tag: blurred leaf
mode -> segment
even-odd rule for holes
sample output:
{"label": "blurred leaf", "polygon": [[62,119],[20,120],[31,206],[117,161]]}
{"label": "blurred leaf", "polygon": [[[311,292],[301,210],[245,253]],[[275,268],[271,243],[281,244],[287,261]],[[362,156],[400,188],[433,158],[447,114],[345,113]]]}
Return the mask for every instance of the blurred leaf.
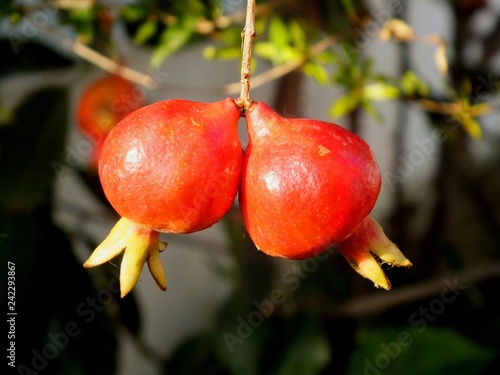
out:
{"label": "blurred leaf", "polygon": [[391,19],[386,22],[381,30],[380,29],[379,35],[382,40],[387,40],[392,37],[400,41],[410,41],[414,39],[415,35],[413,28],[404,21],[400,19]]}
{"label": "blurred leaf", "polygon": [[260,42],[253,45],[253,53],[254,51],[255,55],[260,57],[274,62],[274,61],[279,59],[279,52],[276,47],[272,42]]}
{"label": "blurred leaf", "polygon": [[434,57],[436,66],[437,66],[439,72],[442,76],[446,76],[448,72],[448,60],[446,55],[447,53],[447,46],[445,42],[442,42],[437,46]]}
{"label": "blurred leaf", "polygon": [[298,50],[303,53],[307,52],[309,47],[306,33],[303,27],[298,21],[292,20],[289,24],[289,30],[292,43],[294,47]]}
{"label": "blurred leaf", "polygon": [[353,0],[341,0],[341,3],[349,17],[356,17],[356,10]]}
{"label": "blurred leaf", "polygon": [[268,38],[270,43],[275,46],[276,50],[280,50],[289,45],[290,41],[290,33],[288,28],[284,21],[278,16],[271,17],[268,33],[269,32]]}
{"label": "blurred leaf", "polygon": [[482,131],[478,121],[477,121],[469,116],[464,116],[460,121],[465,130],[469,135],[471,137],[475,139],[480,139],[482,136]]}
{"label": "blurred leaf", "polygon": [[370,101],[366,100],[362,100],[360,105],[362,109],[376,121],[380,124],[383,120],[383,118],[381,114],[377,109],[374,103]]}
{"label": "blurred leaf", "polygon": [[196,28],[197,17],[189,14],[184,14],[178,18],[176,23],[164,30],[161,36],[159,43],[153,51],[150,62],[152,67],[156,69],[160,66],[163,61],[186,45],[191,37],[194,33]]}
{"label": "blurred leaf", "polygon": [[343,95],[338,98],[330,109],[330,115],[336,118],[341,117],[354,110],[359,104],[359,98],[354,92],[350,92]]}
{"label": "blurred leaf", "polygon": [[328,83],[329,81],[329,76],[324,66],[313,62],[308,62],[304,64],[303,69],[304,73],[312,77],[316,80],[318,84],[323,85]]}
{"label": "blurred leaf", "polygon": [[241,49],[241,28],[237,27],[228,27],[220,31],[220,37],[223,42],[229,45],[236,46],[237,46]]}
{"label": "blurred leaf", "polygon": [[97,7],[90,7],[88,8],[78,8],[72,9],[67,12],[67,19],[63,19],[63,23],[68,24],[76,28],[78,35],[80,41],[85,44],[89,44],[93,41],[94,37],[94,30],[96,19],[98,18]]}
{"label": "blurred leaf", "polygon": [[476,117],[481,116],[487,114],[491,111],[491,107],[490,103],[482,103],[471,106],[469,109],[469,112],[472,117]]}
{"label": "blurred leaf", "polygon": [[358,333],[358,345],[352,357],[348,374],[361,374],[365,373],[391,375],[395,374],[418,375],[465,374],[469,375],[480,374],[485,365],[494,358],[495,351],[489,348],[482,347],[452,329],[429,327],[422,331],[422,327],[395,327],[373,328],[363,326]]}
{"label": "blurred leaf", "polygon": [[324,64],[328,63],[337,62],[338,60],[338,56],[333,53],[333,52],[329,50],[325,50],[319,54],[314,57],[314,61],[318,63]]}
{"label": "blurred leaf", "polygon": [[14,121],[14,114],[10,109],[3,106],[1,102],[0,103],[0,127],[4,126],[9,125]]}
{"label": "blurred leaf", "polygon": [[368,100],[386,100],[393,99],[399,97],[400,93],[398,88],[392,85],[386,83],[380,82],[376,82],[378,83],[368,84],[363,87],[363,97]]}
{"label": "blurred leaf", "polygon": [[218,59],[225,60],[241,58],[241,49],[238,47],[229,46],[227,47],[218,48],[211,46],[209,46],[204,49],[203,54],[204,58],[209,59]]}
{"label": "blurred leaf", "polygon": [[147,41],[157,32],[158,26],[157,22],[154,20],[149,19],[141,23],[134,37],[134,42],[140,45],[144,44]]}
{"label": "blurred leaf", "polygon": [[150,11],[149,6],[149,1],[138,1],[134,3],[120,8],[121,15],[125,21],[132,22],[137,22],[142,19],[146,18]]}
{"label": "blurred leaf", "polygon": [[[30,95],[15,111],[15,120],[11,126],[0,128],[0,188],[0,206],[29,210],[46,200],[57,174],[53,167],[57,163],[61,162],[63,149],[66,139],[68,112],[68,100],[66,91],[58,88],[44,88]],[[70,172],[72,169],[66,166]]]}
{"label": "blurred leaf", "polygon": [[279,367],[272,374],[281,375],[292,375],[296,374],[305,375],[310,375],[319,374],[322,369],[328,364],[331,356],[329,344],[321,326],[315,316],[311,315],[299,315],[285,321],[287,327],[284,334],[276,335],[282,343],[282,347],[277,351],[282,353],[281,357],[276,358]]}
{"label": "blurred leaf", "polygon": [[426,82],[413,71],[407,70],[401,78],[401,87],[404,94],[408,96],[412,96],[416,95],[421,96],[426,96],[430,93]]}

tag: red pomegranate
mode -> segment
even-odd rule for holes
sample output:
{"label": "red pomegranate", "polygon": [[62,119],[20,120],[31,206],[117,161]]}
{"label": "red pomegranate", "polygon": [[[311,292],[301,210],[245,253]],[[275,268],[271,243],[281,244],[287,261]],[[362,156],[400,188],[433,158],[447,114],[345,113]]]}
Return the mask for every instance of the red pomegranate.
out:
{"label": "red pomegranate", "polygon": [[370,148],[360,137],[335,124],[316,120],[296,118],[284,118],[261,101],[252,106],[246,115],[249,143],[244,155],[239,201],[245,225],[249,235],[258,249],[272,256],[294,259],[301,259],[314,256],[350,237],[371,211],[379,195],[381,180],[379,168]]}
{"label": "red pomegranate", "polygon": [[239,199],[246,227],[250,236],[260,250],[274,256],[297,259],[309,257],[325,250],[333,244],[338,243],[351,234],[372,209],[378,196],[381,183],[379,168],[369,147],[361,138],[335,124],[314,120],[282,117],[264,103],[259,101],[246,116],[249,138],[249,143],[244,156],[241,187]]}
{"label": "red pomegranate", "polygon": [[85,267],[92,267],[107,261],[118,254],[126,247],[122,263],[120,276],[122,295],[127,294],[135,284],[146,260],[158,284],[163,290],[167,287],[158,253],[161,249],[158,232],[175,233],[189,233],[208,228],[220,220],[233,204],[239,184],[242,159],[242,150],[236,125],[242,113],[230,98],[213,103],[202,103],[184,100],[167,100],[140,108],[123,119],[109,134],[104,143],[99,161],[99,174],[104,192],[110,203],[121,217],[109,235],[86,262]]}

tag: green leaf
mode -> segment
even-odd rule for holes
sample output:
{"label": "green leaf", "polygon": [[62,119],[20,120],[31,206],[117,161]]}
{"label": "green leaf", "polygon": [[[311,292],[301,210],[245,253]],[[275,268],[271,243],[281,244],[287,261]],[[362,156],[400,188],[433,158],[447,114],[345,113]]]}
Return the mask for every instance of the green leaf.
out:
{"label": "green leaf", "polygon": [[315,61],[322,64],[336,62],[338,61],[338,56],[331,51],[329,50],[325,50],[327,51],[324,51],[314,57],[314,61]]}
{"label": "green leaf", "polygon": [[78,8],[70,10],[68,13],[69,21],[65,22],[77,28],[76,29],[79,35],[80,41],[86,44],[91,43],[94,37],[94,28],[98,15],[96,7],[90,7],[88,8]]}
{"label": "green leaf", "polygon": [[358,333],[358,344],[352,356],[350,365],[347,374],[361,374],[365,373],[391,375],[420,375],[463,374],[472,375],[479,374],[487,363],[495,357],[495,351],[489,348],[481,346],[454,330],[445,328],[425,327],[409,327],[392,327],[376,328],[362,327]]}
{"label": "green leaf", "polygon": [[328,83],[329,81],[329,75],[324,66],[313,62],[309,62],[303,65],[303,72],[312,77],[316,80],[318,84],[323,85]]}
{"label": "green leaf", "polygon": [[274,44],[270,42],[260,42],[253,45],[253,53],[257,56],[274,62],[274,61],[278,60],[279,52]]}
{"label": "green leaf", "polygon": [[278,50],[289,45],[290,41],[290,33],[288,28],[284,21],[279,17],[275,17],[271,18],[269,26],[269,36],[268,38],[270,43],[274,44]]}
{"label": "green leaf", "polygon": [[125,21],[132,22],[137,22],[146,17],[150,11],[149,6],[147,1],[143,1],[136,4],[131,4],[127,6],[121,7],[121,15]]}
{"label": "green leaf", "polygon": [[184,15],[179,18],[175,24],[165,29],[160,38],[160,43],[153,51],[150,62],[151,66],[155,69],[158,69],[162,62],[170,56],[185,46],[195,32],[197,17],[189,15]]}
{"label": "green leaf", "polygon": [[307,36],[305,31],[300,23],[295,20],[292,20],[289,25],[289,31],[293,46],[302,53],[307,52],[308,48]]}
{"label": "green leaf", "polygon": [[405,95],[411,96],[416,95],[423,96],[427,96],[429,92],[428,86],[425,81],[414,72],[409,70],[402,75],[400,84],[402,91]]}
{"label": "green leaf", "polygon": [[336,118],[341,117],[354,110],[358,106],[360,101],[358,96],[354,92],[350,92],[343,95],[338,98],[334,103],[330,109],[330,115]]}
{"label": "green leaf", "polygon": [[369,115],[379,123],[383,122],[383,117],[379,111],[377,109],[374,103],[370,101],[366,100],[362,100],[360,104],[361,108]]}
{"label": "green leaf", "polygon": [[204,58],[208,60],[219,59],[224,60],[237,59],[241,58],[241,50],[239,47],[231,46],[217,48],[213,46],[208,46],[203,50],[203,54]]}
{"label": "green leaf", "polygon": [[363,88],[363,98],[370,100],[388,100],[393,99],[399,97],[400,93],[398,87],[382,82],[378,82],[371,84],[365,85]]}
{"label": "green leaf", "polygon": [[470,137],[474,138],[475,139],[480,139],[482,136],[482,131],[478,121],[473,118],[469,116],[463,116],[459,119],[464,129]]}
{"label": "green leaf", "polygon": [[158,28],[158,23],[154,20],[149,19],[141,23],[141,24],[137,30],[135,35],[134,38],[134,42],[140,45],[144,44],[146,42],[153,36],[154,36]]}

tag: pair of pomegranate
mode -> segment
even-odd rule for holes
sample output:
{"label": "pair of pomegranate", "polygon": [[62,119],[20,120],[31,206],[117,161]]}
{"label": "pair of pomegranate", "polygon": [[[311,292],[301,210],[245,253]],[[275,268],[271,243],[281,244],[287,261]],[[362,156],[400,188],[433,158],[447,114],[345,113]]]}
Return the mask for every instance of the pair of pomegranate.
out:
{"label": "pair of pomegranate", "polygon": [[[336,245],[356,271],[387,290],[391,287],[380,265],[381,261],[397,266],[412,265],[385,235],[380,227],[369,215],[379,194],[381,182],[380,171],[369,146],[360,138],[338,125],[310,119],[284,118],[262,102],[253,103],[244,109],[233,100],[228,98],[219,102],[205,103],[174,99],[155,103],[136,110],[124,118],[106,137],[99,160],[99,175],[106,196],[121,218],[83,266],[92,267],[107,261],[124,251],[120,273],[121,293],[124,297],[135,285],[146,262],[159,287],[166,290],[165,273],[158,254],[167,246],[160,241],[159,233],[191,233],[210,227],[221,219],[230,208],[239,192],[239,204],[247,231],[257,248],[271,256],[298,259],[314,256]],[[246,118],[249,141],[246,151],[242,151],[237,125],[241,116]]]}

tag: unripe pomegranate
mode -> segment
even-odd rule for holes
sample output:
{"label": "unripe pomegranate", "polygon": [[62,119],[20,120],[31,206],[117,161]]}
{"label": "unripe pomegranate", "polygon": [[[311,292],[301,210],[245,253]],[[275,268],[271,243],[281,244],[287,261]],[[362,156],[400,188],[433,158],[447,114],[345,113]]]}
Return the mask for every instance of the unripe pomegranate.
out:
{"label": "unripe pomegranate", "polygon": [[84,266],[91,267],[107,261],[118,254],[126,247],[121,267],[121,282],[122,296],[129,292],[139,277],[143,265],[146,260],[153,275],[161,289],[167,288],[158,254],[161,249],[158,232],[173,233],[189,233],[208,228],[220,220],[233,204],[239,184],[242,159],[242,151],[237,129],[240,110],[230,98],[215,103],[202,103],[183,100],[167,100],[138,109],[123,119],[109,134],[105,140],[99,162],[99,174],[104,192],[112,206],[122,217],[108,236],[87,261]]}
{"label": "unripe pomegranate", "polygon": [[369,146],[358,136],[335,124],[316,120],[282,117],[261,101],[252,106],[246,115],[249,143],[244,156],[239,199],[245,226],[256,247],[271,256],[295,259],[302,259],[316,255],[341,242],[350,236],[369,214],[373,207],[380,191],[381,181],[379,168]]}
{"label": "unripe pomegranate", "polygon": [[83,91],[78,101],[76,111],[76,119],[79,129],[83,134],[91,139],[94,145],[89,161],[89,167],[94,170],[97,170],[99,156],[104,140],[113,127],[128,114],[145,105],[144,98],[137,86],[117,74],[107,74],[93,82]]}

